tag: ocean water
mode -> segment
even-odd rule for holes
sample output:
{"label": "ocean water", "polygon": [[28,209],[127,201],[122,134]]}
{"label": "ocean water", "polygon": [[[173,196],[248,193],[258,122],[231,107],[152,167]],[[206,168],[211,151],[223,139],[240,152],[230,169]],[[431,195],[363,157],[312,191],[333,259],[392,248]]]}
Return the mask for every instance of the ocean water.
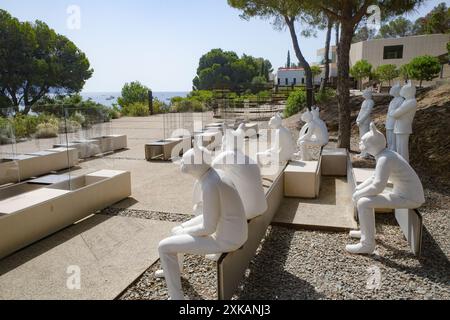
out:
{"label": "ocean water", "polygon": [[[81,93],[81,96],[85,99],[91,99],[96,102],[104,105],[110,107],[115,103],[117,103],[117,99],[121,96],[121,92],[92,92],[90,93]],[[186,97],[189,92],[153,92],[153,96],[159,100],[168,104],[170,103],[171,98],[178,96],[182,97]]]}

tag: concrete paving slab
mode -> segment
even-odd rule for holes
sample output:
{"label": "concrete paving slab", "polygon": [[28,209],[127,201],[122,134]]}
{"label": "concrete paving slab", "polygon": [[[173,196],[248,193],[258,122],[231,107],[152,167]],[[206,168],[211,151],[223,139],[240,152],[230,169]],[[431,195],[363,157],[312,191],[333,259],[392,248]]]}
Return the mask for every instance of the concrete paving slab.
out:
{"label": "concrete paving slab", "polygon": [[[158,260],[157,244],[168,235],[176,223],[121,217],[113,217],[102,215],[95,215],[83,221],[0,261],[0,299],[63,300],[110,300],[115,298],[154,263]],[[80,289],[74,289],[66,284],[77,284],[75,276],[76,270],[80,270]]]}
{"label": "concrete paving slab", "polygon": [[311,200],[288,198],[284,199],[277,214],[274,219],[272,224],[298,229],[322,230],[339,231],[357,229],[357,223],[354,219],[354,211],[351,190],[346,178],[327,177],[323,177],[319,198]]}

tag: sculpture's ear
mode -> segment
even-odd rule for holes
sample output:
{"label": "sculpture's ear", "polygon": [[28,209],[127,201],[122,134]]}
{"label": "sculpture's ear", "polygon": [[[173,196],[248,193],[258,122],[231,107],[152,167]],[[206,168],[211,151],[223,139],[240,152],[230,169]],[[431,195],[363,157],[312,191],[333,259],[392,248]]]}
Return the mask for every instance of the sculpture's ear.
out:
{"label": "sculpture's ear", "polygon": [[193,148],[196,153],[201,151],[200,146],[201,148],[201,138],[197,137],[195,138],[194,139]]}
{"label": "sculpture's ear", "polygon": [[371,130],[374,135],[378,133],[378,129],[375,124],[374,122],[371,122],[370,126]]}

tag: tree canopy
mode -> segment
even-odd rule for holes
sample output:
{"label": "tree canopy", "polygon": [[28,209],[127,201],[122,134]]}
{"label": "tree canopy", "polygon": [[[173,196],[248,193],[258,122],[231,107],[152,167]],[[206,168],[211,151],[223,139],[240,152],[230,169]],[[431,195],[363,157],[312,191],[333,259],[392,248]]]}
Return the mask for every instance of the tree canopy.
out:
{"label": "tree canopy", "polygon": [[407,68],[409,77],[412,79],[420,81],[420,87],[422,87],[422,83],[425,79],[425,81],[430,81],[438,77],[441,70],[441,65],[438,59],[429,55],[421,56],[416,57],[409,63]]}
{"label": "tree canopy", "polygon": [[221,49],[213,49],[200,58],[197,74],[193,81],[195,89],[200,90],[208,90],[222,88],[238,89],[250,86],[252,84],[259,84],[264,80],[269,82],[269,75],[273,70],[271,62],[262,58],[256,58],[245,54],[240,58],[235,52],[229,51],[225,51]]}
{"label": "tree canopy", "polygon": [[355,64],[350,70],[350,74],[357,80],[361,82],[363,79],[368,78],[371,76],[372,72],[372,68],[373,66],[366,60],[360,60],[355,63]]}
{"label": "tree canopy", "polygon": [[380,65],[375,71],[375,73],[378,79],[383,82],[383,81],[387,81],[389,82],[389,86],[391,85],[391,81],[395,79],[400,76],[400,72],[397,68],[396,65],[391,64],[388,64],[384,65]]}
{"label": "tree canopy", "polygon": [[15,112],[29,113],[33,105],[48,93],[64,93],[71,94],[81,91],[85,83],[92,75],[93,71],[85,54],[72,42],[64,36],[58,34],[42,21],[28,22],[21,22],[4,10],[0,10],[0,103],[14,108]]}

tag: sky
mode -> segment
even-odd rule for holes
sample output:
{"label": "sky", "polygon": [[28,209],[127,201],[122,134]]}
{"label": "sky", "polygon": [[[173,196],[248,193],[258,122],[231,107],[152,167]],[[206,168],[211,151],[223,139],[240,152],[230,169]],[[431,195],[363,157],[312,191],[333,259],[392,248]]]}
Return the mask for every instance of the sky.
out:
{"label": "sky", "polygon": [[[270,60],[276,69],[285,65],[288,49],[294,57],[289,31],[276,31],[269,21],[256,18],[247,21],[240,18],[238,10],[229,7],[226,0],[60,0],[0,0],[0,8],[6,10],[21,21],[31,21],[40,20],[45,22],[58,33],[65,35],[75,43],[87,56],[94,71],[93,77],[86,82],[83,92],[119,92],[125,83],[137,80],[149,87],[154,91],[190,91],[200,57],[214,47],[234,51],[240,55],[244,53]],[[300,45],[308,61],[313,62],[317,60],[316,51],[324,46],[325,36],[324,32],[319,32],[316,38],[300,38]],[[441,1],[428,0],[415,14],[406,17],[413,20],[427,13]],[[73,18],[77,16],[76,11],[71,11],[71,5],[79,8],[79,20]]]}

